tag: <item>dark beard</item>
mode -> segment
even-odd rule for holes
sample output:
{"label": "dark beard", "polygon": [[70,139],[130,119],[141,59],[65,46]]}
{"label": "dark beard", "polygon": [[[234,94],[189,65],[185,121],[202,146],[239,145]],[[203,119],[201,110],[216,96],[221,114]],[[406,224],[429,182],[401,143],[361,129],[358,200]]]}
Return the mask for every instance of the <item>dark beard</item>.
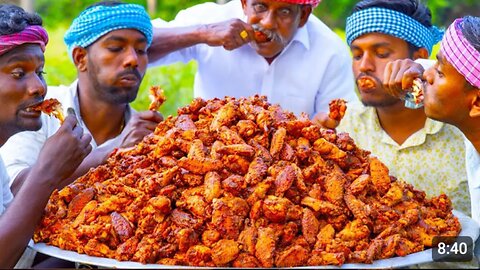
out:
{"label": "dark beard", "polygon": [[[102,85],[99,81],[97,75],[99,72],[100,68],[98,67],[89,60],[88,65],[87,73],[90,81],[93,86],[97,96],[102,100],[108,103],[115,104],[124,104],[132,102],[136,99],[137,93],[138,95],[139,86],[129,87],[117,87],[109,85]],[[139,72],[135,70],[137,74]],[[137,75],[140,76],[140,74]]]}

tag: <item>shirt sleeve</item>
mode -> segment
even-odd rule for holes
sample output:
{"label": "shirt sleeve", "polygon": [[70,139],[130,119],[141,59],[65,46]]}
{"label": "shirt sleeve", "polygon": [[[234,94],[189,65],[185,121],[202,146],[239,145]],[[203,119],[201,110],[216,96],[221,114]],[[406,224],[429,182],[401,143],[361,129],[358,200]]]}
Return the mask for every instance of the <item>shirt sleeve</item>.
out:
{"label": "shirt sleeve", "polygon": [[2,202],[0,206],[0,215],[2,214],[13,199],[13,195],[11,192],[9,185],[9,178],[5,168],[5,166],[3,162],[1,156],[0,158],[0,180],[2,195],[1,193],[2,199],[1,197],[0,202]]}
{"label": "shirt sleeve", "polygon": [[10,179],[10,186],[21,171],[35,164],[41,149],[43,146],[47,138],[45,128],[45,121],[39,131],[26,131],[18,133],[11,137],[0,149],[0,154],[5,164],[6,171]]}
{"label": "shirt sleeve", "polygon": [[346,51],[342,51],[330,60],[322,81],[316,95],[315,102],[315,109],[314,114],[321,112],[329,112],[329,102],[334,99],[341,98],[348,102],[357,101],[359,100],[355,91],[353,71],[352,70],[352,62],[351,58]]}

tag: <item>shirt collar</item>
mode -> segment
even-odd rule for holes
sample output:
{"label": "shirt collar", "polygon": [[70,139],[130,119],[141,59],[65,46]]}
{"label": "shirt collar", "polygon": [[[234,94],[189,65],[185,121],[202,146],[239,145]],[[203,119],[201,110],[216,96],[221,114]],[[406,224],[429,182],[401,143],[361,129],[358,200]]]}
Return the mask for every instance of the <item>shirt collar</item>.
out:
{"label": "shirt collar", "polygon": [[384,134],[382,140],[385,143],[392,144],[398,146],[399,150],[405,148],[417,146],[422,144],[426,142],[427,135],[432,135],[436,134],[441,131],[445,123],[433,120],[434,119],[427,118],[424,127],[413,134],[401,145],[399,145],[384,131],[379,122],[378,116],[375,109],[372,107],[363,106],[359,112],[362,117],[366,117],[370,119],[375,127],[375,130],[381,130]]}
{"label": "shirt collar", "polygon": [[302,27],[298,28],[291,42],[291,43],[295,42],[299,42],[301,44],[308,50],[310,49],[310,39],[308,29],[308,22]]}
{"label": "shirt collar", "polygon": [[[91,134],[82,119],[80,111],[79,99],[78,94],[78,78],[70,85],[69,90],[72,91],[73,98],[73,102],[72,106],[77,114],[77,119],[81,127],[89,134]],[[129,132],[124,128],[120,135],[105,142],[101,145],[108,145],[112,143],[119,146],[120,143],[123,139]],[[127,109],[124,116],[125,122],[125,126],[131,120],[132,114],[136,112],[128,103]],[[93,139],[91,142],[95,147],[99,147]]]}

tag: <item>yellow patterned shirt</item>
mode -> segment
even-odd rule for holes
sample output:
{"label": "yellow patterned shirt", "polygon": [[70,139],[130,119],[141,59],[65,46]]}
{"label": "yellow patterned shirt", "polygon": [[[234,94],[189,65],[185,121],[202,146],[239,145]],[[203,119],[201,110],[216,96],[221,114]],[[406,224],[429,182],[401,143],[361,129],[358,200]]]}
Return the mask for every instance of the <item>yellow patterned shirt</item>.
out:
{"label": "yellow patterned shirt", "polygon": [[348,132],[360,148],[371,151],[372,155],[377,156],[390,169],[390,174],[411,184],[417,189],[425,191],[428,196],[436,196],[442,193],[447,194],[452,201],[454,208],[470,216],[470,201],[465,164],[465,146],[462,134],[456,127],[429,119],[425,122],[425,127],[410,136],[402,145],[398,145],[381,127],[374,107],[364,107],[360,102],[356,103],[349,103],[344,117],[337,129],[337,132]]}

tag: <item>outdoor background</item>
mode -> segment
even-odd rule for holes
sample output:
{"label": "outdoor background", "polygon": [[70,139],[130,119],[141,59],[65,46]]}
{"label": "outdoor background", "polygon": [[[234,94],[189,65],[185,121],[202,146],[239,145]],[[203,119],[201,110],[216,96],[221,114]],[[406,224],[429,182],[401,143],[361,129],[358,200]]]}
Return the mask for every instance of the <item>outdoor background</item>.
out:
{"label": "outdoor background", "polygon": [[[42,16],[44,24],[51,38],[46,51],[46,80],[48,85],[70,84],[76,78],[76,71],[74,66],[67,55],[66,48],[63,42],[63,35],[73,19],[84,9],[91,4],[98,2],[94,0],[0,0],[0,3],[12,3],[23,6],[26,10],[33,10]],[[178,107],[188,104],[193,97],[193,80],[197,65],[193,62],[186,64],[176,64],[165,67],[152,68],[148,70],[142,83],[141,88],[136,100],[132,105],[137,110],[144,110],[148,108],[148,88],[153,85],[160,85],[165,91],[168,100],[159,110],[166,116],[175,114]],[[455,18],[468,15],[480,16],[480,0],[429,0],[423,2],[431,9],[434,24],[441,27],[447,27]],[[314,10],[314,14],[322,20],[342,37],[344,37],[345,20],[353,6],[359,0],[323,0],[318,7]],[[165,20],[172,20],[178,11],[199,3],[216,1],[191,0],[123,0],[125,2],[143,5],[149,12],[152,18],[160,17]],[[227,2],[219,0],[215,2]],[[438,47],[434,51],[434,55]]]}

